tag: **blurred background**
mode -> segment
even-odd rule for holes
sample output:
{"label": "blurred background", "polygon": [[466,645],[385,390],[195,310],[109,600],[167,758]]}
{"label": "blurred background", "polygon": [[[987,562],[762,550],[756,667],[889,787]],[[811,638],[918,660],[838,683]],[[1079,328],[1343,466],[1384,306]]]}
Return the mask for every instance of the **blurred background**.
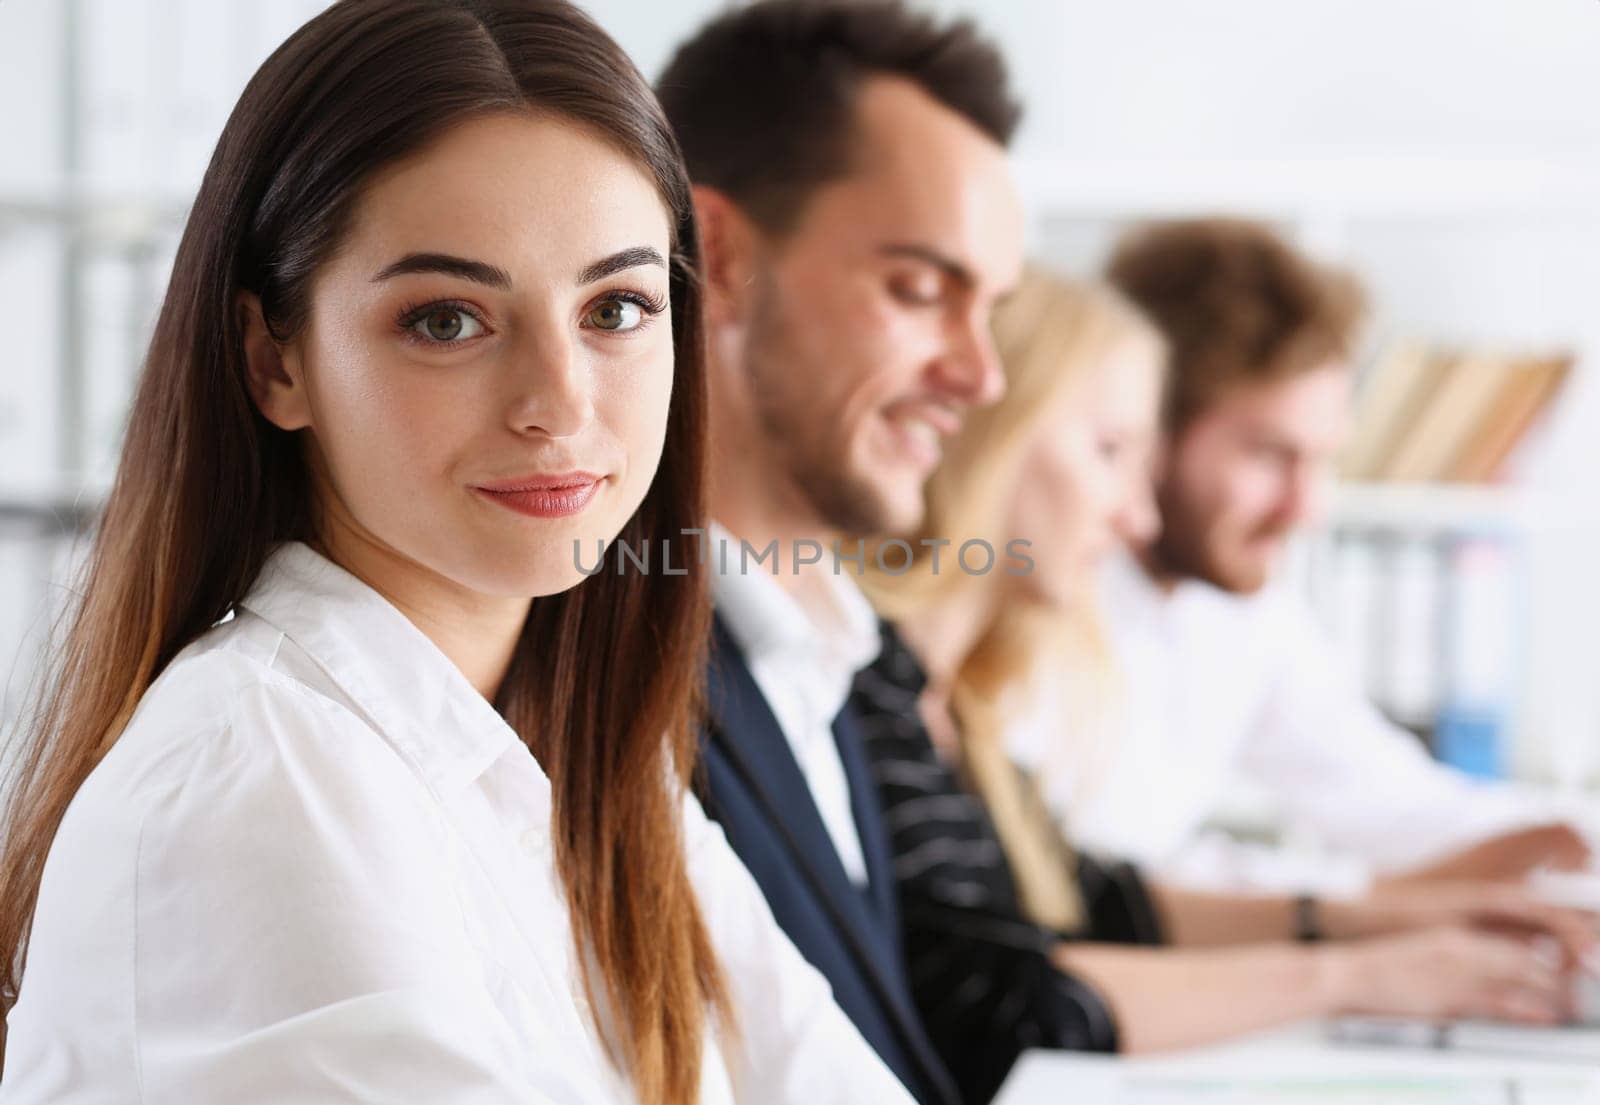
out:
{"label": "blurred background", "polygon": [[[1294,584],[1308,589],[1371,694],[1442,757],[1476,771],[1588,786],[1600,780],[1600,679],[1593,670],[1600,556],[1600,381],[1600,111],[1597,0],[1456,0],[1208,0],[992,0],[921,3],[934,12],[971,14],[1007,51],[1028,116],[1016,150],[1037,256],[1075,274],[1093,274],[1119,231],[1149,217],[1218,212],[1265,218],[1322,259],[1350,267],[1366,282],[1375,310],[1365,349],[1358,437],[1326,529],[1296,550]],[[258,62],[323,3],[313,0],[0,0],[0,102],[10,107],[0,169],[0,302],[11,323],[0,364],[0,724],[19,711],[52,613],[62,606],[71,551],[111,478],[128,398],[189,201],[232,104]],[[586,6],[653,78],[677,43],[721,4],[713,0],[596,0]]]}

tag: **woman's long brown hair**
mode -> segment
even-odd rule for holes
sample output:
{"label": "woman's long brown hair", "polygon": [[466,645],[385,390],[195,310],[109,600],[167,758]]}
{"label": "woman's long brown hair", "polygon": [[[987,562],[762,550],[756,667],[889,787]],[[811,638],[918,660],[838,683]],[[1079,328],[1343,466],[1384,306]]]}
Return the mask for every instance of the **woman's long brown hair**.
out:
{"label": "woman's long brown hair", "polygon": [[588,949],[617,1028],[612,1036],[643,1102],[682,1105],[697,1099],[707,1012],[728,1013],[721,977],[688,879],[679,831],[679,803],[695,760],[691,721],[706,627],[705,584],[690,529],[703,524],[704,378],[693,207],[675,142],[647,84],[610,37],[564,0],[342,0],[299,30],[256,72],[227,123],[188,218],[131,411],[120,466],[86,566],[84,588],[12,771],[0,879],[0,984],[5,1010],[14,1003],[45,858],[65,809],[164,666],[243,598],[275,543],[314,536],[308,479],[297,439],[265,422],[248,397],[236,300],[241,290],[257,293],[275,336],[288,340],[306,323],[311,278],[340,243],[358,193],[376,170],[418,150],[454,124],[491,111],[534,111],[568,118],[628,154],[653,179],[675,225],[671,291],[676,369],[664,455],[653,485],[619,537],[637,547],[667,541],[683,575],[601,572],[567,592],[535,601],[496,705],[537,756],[553,781],[555,853],[578,946]]}

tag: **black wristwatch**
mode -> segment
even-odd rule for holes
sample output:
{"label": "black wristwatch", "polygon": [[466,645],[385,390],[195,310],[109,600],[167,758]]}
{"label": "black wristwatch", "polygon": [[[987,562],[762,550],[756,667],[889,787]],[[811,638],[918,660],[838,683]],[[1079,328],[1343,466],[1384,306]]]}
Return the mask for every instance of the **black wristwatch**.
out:
{"label": "black wristwatch", "polygon": [[1297,942],[1309,943],[1322,941],[1326,935],[1321,922],[1320,905],[1318,898],[1312,895],[1303,894],[1294,898],[1294,937]]}

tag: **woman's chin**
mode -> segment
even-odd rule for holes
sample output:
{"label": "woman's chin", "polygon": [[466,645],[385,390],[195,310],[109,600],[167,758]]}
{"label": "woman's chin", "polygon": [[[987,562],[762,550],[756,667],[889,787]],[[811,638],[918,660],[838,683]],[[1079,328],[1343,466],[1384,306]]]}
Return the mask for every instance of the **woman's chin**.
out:
{"label": "woman's chin", "polygon": [[597,574],[591,565],[588,571],[580,570],[570,556],[559,562],[526,563],[486,573],[478,590],[498,597],[535,599],[564,593],[582,584]]}
{"label": "woman's chin", "polygon": [[569,590],[596,574],[596,541],[592,537],[534,542],[486,542],[479,545],[468,562],[457,560],[453,570],[445,570],[459,585],[485,596],[500,599],[531,599],[558,594]]}

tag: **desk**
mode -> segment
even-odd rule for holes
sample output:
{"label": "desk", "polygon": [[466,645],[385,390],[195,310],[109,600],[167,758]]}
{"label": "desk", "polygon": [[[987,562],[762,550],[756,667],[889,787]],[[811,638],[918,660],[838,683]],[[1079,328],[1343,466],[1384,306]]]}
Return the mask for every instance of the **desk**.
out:
{"label": "desk", "polygon": [[1595,1059],[1533,1059],[1474,1051],[1350,1046],[1329,1042],[1321,1023],[1309,1023],[1220,1045],[1161,1056],[1134,1059],[1039,1050],[1023,1055],[994,1105],[1177,1105],[1182,1101],[1213,1105],[1264,1105],[1268,1103],[1366,1105],[1427,1103],[1434,1105],[1571,1105],[1600,1101],[1600,1029],[1562,1030],[1578,1055],[1593,1055]]}

